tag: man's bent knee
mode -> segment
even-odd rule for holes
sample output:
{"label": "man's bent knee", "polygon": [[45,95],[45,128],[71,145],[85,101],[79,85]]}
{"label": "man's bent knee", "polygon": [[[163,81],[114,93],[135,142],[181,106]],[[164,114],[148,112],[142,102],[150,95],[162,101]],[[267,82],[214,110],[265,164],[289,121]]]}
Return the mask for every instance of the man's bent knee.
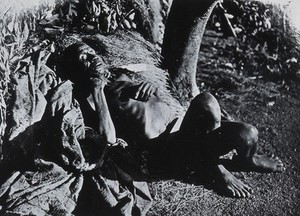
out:
{"label": "man's bent knee", "polygon": [[215,97],[209,93],[202,93],[198,95],[193,99],[187,112],[184,120],[183,125],[187,124],[192,125],[194,126],[194,130],[196,130],[201,133],[204,134],[216,129],[216,128],[220,127],[221,121],[221,114],[220,107]]}
{"label": "man's bent knee", "polygon": [[197,111],[198,115],[200,115],[205,119],[219,124],[221,120],[221,110],[219,104],[217,100],[212,94],[208,93],[202,93],[197,96],[194,99],[191,104],[191,108],[192,107],[194,106]]}

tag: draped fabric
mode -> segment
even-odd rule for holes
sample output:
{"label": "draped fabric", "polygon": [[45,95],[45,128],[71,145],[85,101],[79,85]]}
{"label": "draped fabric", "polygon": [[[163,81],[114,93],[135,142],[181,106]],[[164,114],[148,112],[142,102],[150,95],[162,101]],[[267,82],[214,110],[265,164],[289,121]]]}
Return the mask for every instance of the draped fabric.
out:
{"label": "draped fabric", "polygon": [[[21,60],[14,74],[14,80],[15,84],[7,111],[7,125],[3,145],[3,153],[4,159],[0,164],[0,197],[1,215],[61,215],[145,215],[152,202],[145,176],[128,151],[120,147],[108,147],[100,141],[98,134],[93,129],[85,127],[83,116],[79,105],[72,95],[72,83],[68,81],[61,81],[46,64],[47,56],[45,52],[37,52]],[[95,162],[99,165],[92,169],[85,169]]]}

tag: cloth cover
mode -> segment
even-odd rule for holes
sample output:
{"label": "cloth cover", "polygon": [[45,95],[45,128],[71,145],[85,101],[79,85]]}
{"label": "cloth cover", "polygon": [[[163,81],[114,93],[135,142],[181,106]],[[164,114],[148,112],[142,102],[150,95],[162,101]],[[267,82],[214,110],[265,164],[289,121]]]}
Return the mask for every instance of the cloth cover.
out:
{"label": "cloth cover", "polygon": [[[14,74],[14,80],[16,84],[13,89],[10,104],[7,108],[7,125],[3,145],[3,160],[0,165],[0,195],[1,215],[34,215],[38,216],[47,215],[59,216],[72,215],[145,215],[151,205],[152,199],[144,175],[129,153],[121,147],[108,147],[100,141],[99,136],[92,129],[85,127],[80,107],[72,95],[72,83],[68,81],[61,81],[46,64],[47,56],[46,52],[39,51],[21,60]],[[102,159],[101,166],[89,171],[85,171],[84,167]]]}

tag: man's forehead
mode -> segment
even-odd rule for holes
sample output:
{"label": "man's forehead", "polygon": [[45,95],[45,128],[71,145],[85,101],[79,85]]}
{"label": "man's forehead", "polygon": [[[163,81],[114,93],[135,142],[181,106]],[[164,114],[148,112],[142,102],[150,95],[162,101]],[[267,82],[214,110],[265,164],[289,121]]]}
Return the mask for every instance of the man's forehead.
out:
{"label": "man's forehead", "polygon": [[78,48],[78,52],[81,52],[85,50],[93,50],[93,51],[95,50],[86,44],[80,44]]}

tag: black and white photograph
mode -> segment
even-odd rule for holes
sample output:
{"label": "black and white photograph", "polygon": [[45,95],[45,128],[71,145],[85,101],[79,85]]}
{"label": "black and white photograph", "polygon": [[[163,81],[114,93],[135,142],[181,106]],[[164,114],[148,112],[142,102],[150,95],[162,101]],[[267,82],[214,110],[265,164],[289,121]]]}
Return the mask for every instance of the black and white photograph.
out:
{"label": "black and white photograph", "polygon": [[300,216],[300,2],[296,0],[0,0],[0,216],[268,216]]}

